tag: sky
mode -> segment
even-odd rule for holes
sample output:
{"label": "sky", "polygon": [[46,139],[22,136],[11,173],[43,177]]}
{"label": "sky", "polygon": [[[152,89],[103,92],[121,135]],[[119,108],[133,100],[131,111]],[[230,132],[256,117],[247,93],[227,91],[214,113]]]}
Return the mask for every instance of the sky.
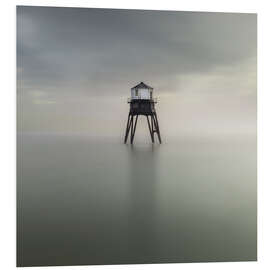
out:
{"label": "sky", "polygon": [[[257,89],[257,14],[160,11],[71,8],[31,7],[19,6],[17,9],[17,123],[18,133],[86,134],[97,136],[108,136],[123,137],[129,109],[127,99],[130,95],[130,88],[142,81],[154,88],[154,97],[158,98],[157,111],[163,140],[170,137],[227,134],[256,135]],[[141,136],[147,131],[146,120],[142,118],[138,124],[138,132]]]}

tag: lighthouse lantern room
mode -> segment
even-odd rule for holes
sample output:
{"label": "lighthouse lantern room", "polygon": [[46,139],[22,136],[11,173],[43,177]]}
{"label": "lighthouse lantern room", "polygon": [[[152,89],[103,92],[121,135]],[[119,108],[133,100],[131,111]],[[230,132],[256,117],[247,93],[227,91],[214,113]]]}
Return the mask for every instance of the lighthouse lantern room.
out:
{"label": "lighthouse lantern room", "polygon": [[153,88],[147,85],[142,82],[141,83],[132,88],[131,89],[131,98],[134,99],[144,99],[148,100],[152,99],[153,95]]}

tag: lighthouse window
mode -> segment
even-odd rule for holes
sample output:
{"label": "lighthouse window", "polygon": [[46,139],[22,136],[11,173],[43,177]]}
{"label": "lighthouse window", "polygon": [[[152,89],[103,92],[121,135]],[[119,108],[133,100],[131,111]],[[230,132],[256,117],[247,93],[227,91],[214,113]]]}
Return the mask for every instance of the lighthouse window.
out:
{"label": "lighthouse window", "polygon": [[138,89],[135,89],[135,96],[138,96]]}

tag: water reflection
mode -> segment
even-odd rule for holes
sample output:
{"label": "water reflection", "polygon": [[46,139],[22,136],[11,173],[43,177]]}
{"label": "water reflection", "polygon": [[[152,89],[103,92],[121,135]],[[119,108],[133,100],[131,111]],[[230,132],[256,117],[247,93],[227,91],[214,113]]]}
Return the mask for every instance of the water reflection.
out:
{"label": "water reflection", "polygon": [[157,162],[159,147],[161,146],[152,144],[150,145],[128,145],[127,148],[130,167],[129,171],[130,175],[129,179],[130,183],[130,203],[128,217],[128,222],[129,238],[128,242],[129,254],[137,263],[152,262],[157,258],[156,254],[157,238],[156,222],[157,214]]}

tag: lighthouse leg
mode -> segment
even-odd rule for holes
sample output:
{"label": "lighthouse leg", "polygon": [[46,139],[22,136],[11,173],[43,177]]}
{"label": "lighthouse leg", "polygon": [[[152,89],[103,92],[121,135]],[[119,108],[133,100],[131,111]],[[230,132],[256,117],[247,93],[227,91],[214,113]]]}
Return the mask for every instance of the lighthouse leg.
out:
{"label": "lighthouse leg", "polygon": [[128,138],[130,128],[131,124],[131,115],[129,114],[127,122],[126,131],[125,135],[125,139],[124,143],[126,143]]}
{"label": "lighthouse leg", "polygon": [[151,116],[151,126],[152,136],[152,140],[153,144],[155,142],[154,131],[155,133],[154,126],[154,122],[153,113]]}
{"label": "lighthouse leg", "polygon": [[162,143],[160,133],[158,121],[156,113],[155,112],[153,116],[154,116],[155,127],[157,128],[155,128],[157,133],[160,144]]}
{"label": "lighthouse leg", "polygon": [[132,145],[132,140],[133,128],[134,124],[133,121],[133,117],[134,117],[132,114],[131,118],[131,122],[130,126],[131,130],[130,138],[130,142]]}
{"label": "lighthouse leg", "polygon": [[147,119],[148,126],[151,138],[152,143],[154,143],[153,138],[153,136],[150,124],[149,120],[148,115],[146,115]]}
{"label": "lighthouse leg", "polygon": [[136,127],[137,123],[138,115],[136,115],[135,123],[133,129],[131,133],[131,144],[133,144],[134,137],[135,135]]}

